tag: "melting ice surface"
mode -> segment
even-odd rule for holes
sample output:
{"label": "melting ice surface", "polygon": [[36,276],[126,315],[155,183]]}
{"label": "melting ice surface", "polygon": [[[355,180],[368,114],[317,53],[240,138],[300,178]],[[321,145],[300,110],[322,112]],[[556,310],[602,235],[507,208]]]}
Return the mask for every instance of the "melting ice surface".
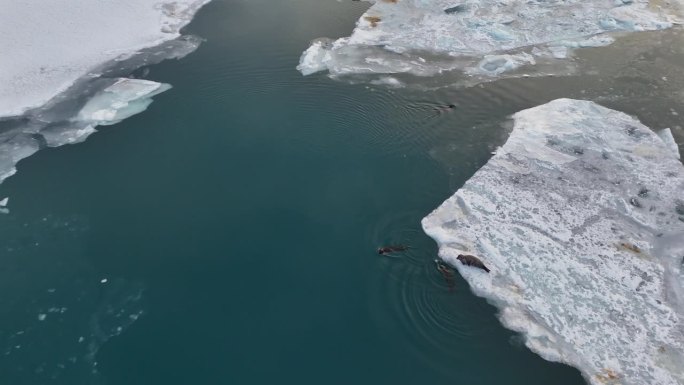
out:
{"label": "melting ice surface", "polygon": [[[591,384],[654,385],[684,384],[684,169],[676,150],[633,117],[586,101],[560,99],[514,114],[514,130],[505,144],[462,188],[423,220],[423,229],[439,243],[441,257],[457,268],[476,294],[485,297],[500,309],[500,318],[504,325],[523,334],[528,347],[546,359],[577,366]],[[491,274],[463,265],[455,258],[461,253],[478,255],[490,269]],[[670,136],[668,130],[660,133],[665,139]]]}
{"label": "melting ice surface", "polygon": [[380,73],[408,73],[425,76],[433,75],[445,70],[459,69],[472,75],[496,76],[519,67],[549,58],[562,59],[568,55],[568,49],[608,45],[614,40],[609,33],[654,30],[668,28],[680,21],[682,0],[659,1],[651,0],[529,0],[377,0],[359,20],[351,36],[335,40],[321,39],[314,41],[301,57],[298,69],[305,75],[326,70],[332,75]]}

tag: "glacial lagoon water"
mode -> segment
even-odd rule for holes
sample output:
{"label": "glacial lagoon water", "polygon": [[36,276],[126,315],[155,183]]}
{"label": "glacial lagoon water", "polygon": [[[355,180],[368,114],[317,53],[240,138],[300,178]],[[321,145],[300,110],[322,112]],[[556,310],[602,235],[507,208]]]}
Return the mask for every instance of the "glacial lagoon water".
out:
{"label": "glacial lagoon water", "polygon": [[[400,89],[335,81],[321,74],[305,77],[295,70],[300,54],[313,38],[347,36],[367,3],[301,0],[276,3],[259,0],[217,0],[204,7],[185,31],[206,39],[197,51],[183,59],[150,66],[146,79],[169,84],[174,88],[155,97],[148,110],[92,135],[85,143],[44,150],[18,164],[18,173],[0,185],[0,197],[10,196],[10,214],[0,216],[0,380],[8,384],[264,384],[269,383],[332,384],[584,384],[577,369],[545,361],[522,346],[517,336],[499,325],[495,308],[473,295],[458,274],[451,290],[435,267],[436,245],[421,231],[420,220],[470,178],[508,137],[507,115],[561,97],[586,98],[639,117],[648,127],[670,128],[682,148],[682,35],[678,30],[629,36],[600,51],[580,52],[581,76],[513,79],[462,89]],[[395,257],[377,256],[376,247],[395,243],[411,244],[412,249]],[[434,111],[445,104],[456,104],[454,111]]]}

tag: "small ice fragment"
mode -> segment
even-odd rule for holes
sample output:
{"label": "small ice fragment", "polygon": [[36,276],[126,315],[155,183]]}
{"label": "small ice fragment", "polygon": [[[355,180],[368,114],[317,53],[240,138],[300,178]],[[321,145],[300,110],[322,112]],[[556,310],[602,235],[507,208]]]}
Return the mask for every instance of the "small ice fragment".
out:
{"label": "small ice fragment", "polygon": [[103,278],[99,281],[102,283],[103,283],[103,284],[108,282],[108,279],[107,278]]}
{"label": "small ice fragment", "polygon": [[140,79],[119,78],[117,81],[94,96],[84,105],[78,114],[77,120],[97,125],[111,125],[119,122],[124,119],[143,111],[152,103],[152,97],[171,88],[171,85]]}
{"label": "small ice fragment", "polygon": [[40,321],[44,321],[46,318],[46,314],[42,313],[38,315],[38,320]]}
{"label": "small ice fragment", "polygon": [[679,151],[678,146],[669,128],[665,128],[657,132],[658,137],[663,141],[670,152],[678,159],[680,159],[680,155]]}
{"label": "small ice fragment", "polygon": [[84,337],[82,336],[81,335],[78,339],[78,343],[82,343],[84,341]]}
{"label": "small ice fragment", "polygon": [[9,198],[10,197],[6,197],[1,200],[0,201],[0,206],[4,207],[7,206]]}

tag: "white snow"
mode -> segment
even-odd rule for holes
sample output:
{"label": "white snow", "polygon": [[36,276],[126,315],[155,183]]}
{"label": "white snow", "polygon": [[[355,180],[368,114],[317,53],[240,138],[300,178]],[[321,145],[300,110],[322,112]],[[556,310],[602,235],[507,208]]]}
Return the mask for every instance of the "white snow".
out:
{"label": "white snow", "polygon": [[[667,28],[681,21],[682,0],[661,1],[657,0],[531,0],[527,1],[517,0],[377,0],[358,21],[351,36],[335,40],[317,39],[304,53],[297,68],[305,75],[326,70],[333,76],[354,73],[399,73],[408,72],[418,75],[429,75],[456,68],[473,75],[483,68],[482,59],[487,64],[493,54],[498,62],[507,61],[493,70],[480,71],[485,76],[499,75],[525,64],[534,64],[533,60],[520,60],[508,55],[533,54],[547,58],[564,59],[571,48],[604,46],[614,41],[609,33],[655,30]],[[422,64],[417,58],[423,52],[444,57]],[[451,63],[445,63],[445,58],[451,58]]]}
{"label": "white snow", "polygon": [[[441,258],[456,267],[477,295],[485,297],[500,309],[500,319],[505,326],[522,333],[528,347],[546,359],[563,362],[579,368],[591,384],[652,385],[682,385],[684,381],[684,168],[670,145],[633,117],[586,101],[560,99],[515,114],[513,131],[504,146],[460,189],[422,222],[425,232],[437,241]],[[455,258],[461,253],[477,255],[491,269],[491,273],[463,265]]]}
{"label": "white snow", "polygon": [[40,106],[100,65],[111,60],[124,58],[140,49],[153,46],[178,37],[180,28],[190,21],[196,10],[209,0],[58,0],[26,0],[18,1],[2,0],[0,4],[0,86],[0,116],[18,116],[28,109]]}

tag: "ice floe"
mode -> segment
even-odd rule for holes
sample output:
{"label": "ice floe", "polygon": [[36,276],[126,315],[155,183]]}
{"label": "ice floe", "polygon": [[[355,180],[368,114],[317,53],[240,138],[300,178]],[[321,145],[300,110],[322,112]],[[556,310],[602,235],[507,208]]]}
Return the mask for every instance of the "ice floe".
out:
{"label": "ice floe", "polygon": [[[684,169],[668,129],[656,134],[634,118],[588,101],[560,99],[515,114],[513,130],[505,145],[451,197],[423,220],[422,225],[427,234],[437,241],[441,258],[456,267],[476,294],[484,297],[500,309],[500,319],[505,326],[522,333],[528,347],[546,359],[563,362],[579,368],[591,384],[652,385],[684,385]],[[491,274],[460,264],[456,258],[460,253],[477,255],[491,270]]]}
{"label": "ice floe", "polygon": [[168,89],[169,85],[133,78],[135,69],[143,67],[142,76],[149,74],[149,66],[166,59],[181,58],[199,47],[201,39],[193,36],[181,36],[179,31],[208,0],[191,0],[169,1],[164,0],[116,1],[59,0],[47,2],[36,0],[29,0],[5,5],[0,13],[0,133],[0,182],[15,173],[15,164],[42,148],[81,142],[94,132],[96,126],[114,124],[130,116],[145,110],[152,101],[151,97]]}
{"label": "ice floe", "polygon": [[98,66],[111,60],[125,58],[137,51],[179,37],[179,29],[189,22],[194,14],[207,0],[125,0],[121,1],[61,0],[49,1],[33,0],[4,3],[0,18],[0,101],[0,116],[15,116],[24,113],[27,109],[41,106],[56,95],[70,87],[76,80],[90,73]]}
{"label": "ice floe", "polygon": [[[660,1],[652,0],[551,0],[376,0],[372,6],[361,16],[351,36],[338,39],[318,39],[302,54],[298,68],[304,75],[326,70],[332,75],[408,73],[424,76],[457,69],[472,75],[491,77],[537,62],[532,56],[543,59],[564,59],[571,48],[604,46],[613,42],[610,33],[655,30],[668,28],[681,21],[681,0]],[[425,60],[426,54],[439,56]]]}
{"label": "ice floe", "polygon": [[145,110],[152,101],[151,97],[169,89],[171,85],[146,80],[121,78],[113,84],[91,98],[87,102],[80,111],[76,119],[84,122],[88,122],[94,125],[109,125],[117,123],[124,119],[141,112]]}
{"label": "ice floe", "polygon": [[96,131],[95,127],[99,125],[111,125],[140,112],[144,111],[152,101],[152,97],[171,88],[168,84],[139,79],[120,78],[116,79],[99,79],[96,89],[102,88],[86,98],[85,104],[76,111],[70,112],[80,104],[71,105],[67,108],[57,108],[70,111],[61,121],[51,122],[37,118],[26,122],[22,119],[16,127],[0,132],[0,183],[5,179],[16,172],[16,164],[21,160],[33,154],[43,147],[53,147],[81,142]]}

